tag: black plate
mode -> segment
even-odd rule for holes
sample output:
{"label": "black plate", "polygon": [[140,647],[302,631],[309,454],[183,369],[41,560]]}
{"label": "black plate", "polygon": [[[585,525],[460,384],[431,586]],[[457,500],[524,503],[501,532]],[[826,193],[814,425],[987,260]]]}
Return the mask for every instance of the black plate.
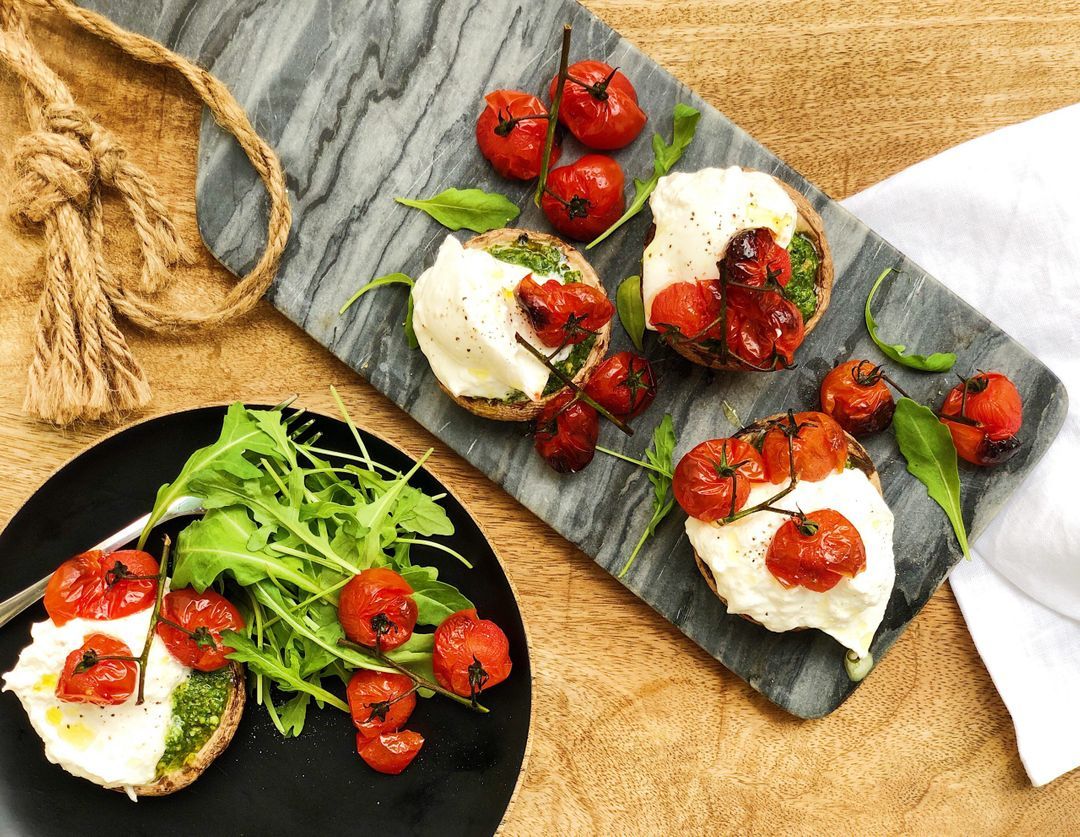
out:
{"label": "black plate", "polygon": [[[416,547],[415,560],[440,567],[440,577],[456,585],[476,604],[481,615],[495,620],[508,635],[514,667],[511,677],[488,695],[489,714],[481,717],[446,699],[421,700],[409,724],[427,740],[417,760],[400,776],[382,776],[368,769],[358,757],[350,720],[336,709],[313,710],[299,739],[282,739],[262,709],[250,701],[233,743],[192,787],[169,796],[131,802],[122,794],[102,789],[49,764],[17,698],[9,692],[0,696],[0,835],[142,834],[299,834],[313,828],[327,834],[493,834],[510,802],[526,751],[531,709],[531,672],[523,624],[509,582],[479,526],[451,494],[442,502],[455,526],[454,547],[473,561],[472,571],[442,553]],[[87,450],[49,479],[29,500],[0,535],[0,600],[50,572],[59,562],[97,542],[148,511],[158,486],[174,477],[192,451],[217,439],[225,408],[209,407],[156,418],[129,428]],[[38,604],[0,631],[0,671],[9,671],[28,640],[30,623],[46,617]],[[414,460],[384,441],[364,433],[372,457],[403,472]],[[353,443],[345,424],[319,415],[316,420],[326,446],[350,451]],[[411,482],[430,494],[447,491],[431,474],[421,470]]]}

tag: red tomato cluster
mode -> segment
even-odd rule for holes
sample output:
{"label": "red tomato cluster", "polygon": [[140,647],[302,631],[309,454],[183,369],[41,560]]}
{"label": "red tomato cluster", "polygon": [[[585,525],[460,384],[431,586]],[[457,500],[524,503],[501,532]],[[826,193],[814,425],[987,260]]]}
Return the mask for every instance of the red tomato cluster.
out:
{"label": "red tomato cluster", "polygon": [[153,605],[157,587],[158,563],[149,553],[135,550],[126,550],[109,553],[93,550],[74,557],[62,563],[50,578],[44,596],[44,605],[54,624],[62,625],[74,618],[105,620],[120,618],[142,610]]}
{"label": "red tomato cluster", "polygon": [[214,671],[229,663],[225,656],[235,650],[224,644],[220,633],[225,630],[241,631],[246,623],[234,605],[210,588],[200,594],[189,587],[169,592],[163,597],[159,622],[156,627],[156,632],[173,656],[184,665],[202,671]]}
{"label": "red tomato cluster", "polygon": [[625,350],[608,357],[594,370],[584,388],[584,396],[568,388],[547,402],[534,423],[534,447],[552,469],[559,473],[573,473],[579,471],[591,462],[595,453],[599,432],[599,412],[586,398],[590,399],[617,419],[628,420],[643,412],[654,400],[657,390],[656,379],[647,358]]}
{"label": "red tomato cluster", "polygon": [[752,445],[739,438],[722,438],[706,441],[696,446],[679,461],[673,476],[673,493],[679,504],[688,515],[706,522],[712,522],[732,516],[744,507],[752,484],[766,481],[765,466],[759,453]]}
{"label": "red tomato cluster", "polygon": [[137,666],[131,650],[125,643],[113,637],[98,632],[86,636],[83,645],[68,654],[55,691],[57,698],[65,702],[87,703],[103,706],[123,704],[135,690],[138,675]]}
{"label": "red tomato cluster", "polygon": [[[607,152],[627,146],[640,134],[648,118],[638,105],[636,89],[624,74],[602,62],[589,60],[569,65],[557,121],[588,148]],[[625,212],[624,175],[619,163],[608,155],[589,153],[567,166],[553,167],[561,154],[560,132],[556,130],[541,207],[552,226],[566,238],[590,241],[612,225]],[[544,104],[534,95],[522,91],[497,90],[485,95],[486,106],[477,120],[476,135],[479,149],[501,176],[527,180],[539,177],[550,115]],[[558,80],[557,75],[549,84],[549,101],[555,98]]]}
{"label": "red tomato cluster", "polygon": [[653,301],[650,319],[668,340],[692,343],[724,361],[732,361],[744,370],[763,371],[790,367],[794,361],[794,353],[805,337],[805,325],[801,312],[782,292],[792,276],[788,252],[777,245],[767,229],[756,229],[743,232],[733,238],[721,263],[719,279],[675,283],[662,290]]}
{"label": "red tomato cluster", "polygon": [[[548,122],[548,110],[537,97],[520,91],[508,90],[495,90],[485,96],[486,106],[477,121],[476,136],[480,150],[501,176],[514,179],[529,180],[537,177],[540,172]],[[561,154],[560,142],[556,141],[551,151],[551,163],[555,162]]]}
{"label": "red tomato cluster", "polygon": [[351,715],[357,730],[356,743],[358,753],[368,765],[378,772],[395,775],[400,773],[415,759],[425,739],[417,733],[401,729],[408,720],[416,705],[416,683],[405,674],[385,673],[368,670],[357,670],[352,676],[347,687],[347,697]]}
{"label": "red tomato cluster", "polygon": [[844,577],[853,577],[867,567],[865,545],[856,527],[843,515],[830,508],[792,517],[777,530],[766,552],[766,567],[784,587],[802,586],[817,592],[824,592],[832,588]]}
{"label": "red tomato cluster", "polygon": [[999,372],[981,372],[962,381],[948,393],[940,411],[941,420],[950,431],[959,456],[972,464],[986,466],[998,464],[1011,458],[1019,449],[1020,443],[1016,436],[1022,425],[1022,400],[1016,387],[1008,377]]}
{"label": "red tomato cluster", "polygon": [[[423,685],[406,674],[357,670],[347,685],[347,697],[357,736],[357,753],[374,771],[390,774],[399,774],[413,761],[424,743],[423,735],[403,728],[416,706],[416,690]],[[494,622],[478,618],[475,609],[450,615],[438,626],[433,637],[433,668],[437,684],[457,694],[475,699],[480,692],[505,680],[511,669],[508,638]],[[339,620],[348,639],[382,653],[398,647],[411,638],[418,614],[412,588],[400,574],[386,567],[362,571],[344,586],[339,603]]]}
{"label": "red tomato cluster", "polygon": [[847,462],[848,444],[844,430],[828,415],[818,412],[798,412],[773,422],[764,435],[761,450],[769,480],[775,484],[787,482],[792,474],[792,463],[798,479],[810,482],[823,480],[832,473],[842,472]]}
{"label": "red tomato cluster", "polygon": [[838,365],[825,376],[820,387],[820,399],[822,411],[831,417],[846,431],[854,436],[862,436],[880,431],[890,424],[895,410],[895,403],[881,367],[867,360],[851,360]]}
{"label": "red tomato cluster", "polygon": [[384,651],[392,650],[404,644],[411,636],[417,620],[417,605],[412,597],[413,589],[399,574],[387,568],[372,568],[361,572],[347,583],[341,592],[338,609],[340,622],[348,639],[358,644]]}
{"label": "red tomato cluster", "polygon": [[563,283],[557,279],[550,279],[540,286],[529,273],[519,283],[515,290],[515,296],[541,341],[545,346],[561,348],[579,343],[596,333],[609,322],[615,310],[613,305],[602,290],[582,283]]}

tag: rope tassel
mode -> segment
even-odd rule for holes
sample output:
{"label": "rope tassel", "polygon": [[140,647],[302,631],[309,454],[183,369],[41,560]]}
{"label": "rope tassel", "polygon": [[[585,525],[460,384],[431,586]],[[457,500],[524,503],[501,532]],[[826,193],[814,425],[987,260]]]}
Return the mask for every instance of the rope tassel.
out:
{"label": "rope tassel", "polygon": [[[148,381],[118,325],[119,316],[147,330],[174,331],[211,327],[248,312],[273,282],[292,219],[281,166],[275,154],[255,132],[242,109],[219,80],[154,41],[120,29],[106,19],[63,0],[0,0],[0,58],[20,79],[31,133],[17,141],[13,157],[16,180],[11,203],[12,214],[25,226],[42,229],[45,240],[45,270],[24,408],[29,414],[62,426],[83,420],[114,420],[147,404],[151,395]],[[270,194],[270,218],[266,249],[256,266],[231,289],[217,309],[195,313],[164,309],[149,298],[167,286],[171,268],[194,259],[145,172],[128,160],[121,143],[77,105],[66,85],[43,61],[30,42],[24,10],[28,5],[49,8],[140,60],[173,68],[182,73],[224,128],[238,139]],[[130,287],[111,272],[105,260],[106,231],[102,211],[102,196],[109,190],[121,199],[138,236],[142,268]]]}

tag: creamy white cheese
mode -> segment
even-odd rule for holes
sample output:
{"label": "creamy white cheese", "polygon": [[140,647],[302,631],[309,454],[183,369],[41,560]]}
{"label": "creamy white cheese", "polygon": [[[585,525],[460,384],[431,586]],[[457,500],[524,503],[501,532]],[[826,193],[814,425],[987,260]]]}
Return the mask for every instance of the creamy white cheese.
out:
{"label": "creamy white cheese", "polygon": [[15,668],[4,676],[4,690],[17,694],[33,727],[44,743],[46,758],[72,774],[106,787],[126,787],[154,782],[157,764],[164,752],[172,711],[172,693],[192,672],[170,654],[162,641],[155,636],[149,655],[143,705],[136,705],[135,693],[120,705],[106,706],[60,701],[54,692],[67,655],[81,646],[89,634],[100,633],[125,641],[135,657],[142,653],[152,609],[147,609],[119,619],[99,621],[74,619],[59,627],[49,620],[33,624],[31,631],[32,641],[21,653]]}
{"label": "creamy white cheese", "polygon": [[651,313],[654,300],[663,289],[678,282],[711,280],[718,278],[717,262],[722,259],[732,238],[743,230],[765,228],[771,230],[778,244],[786,249],[796,229],[798,213],[794,202],[775,179],[763,172],[745,172],[736,165],[725,169],[708,168],[693,172],[677,172],[661,177],[649,200],[656,231],[643,256],[642,287],[648,326],[653,329]]}
{"label": "creamy white cheese", "polygon": [[[842,513],[858,530],[866,550],[866,568],[852,578],[843,578],[830,590],[818,593],[801,586],[785,588],[766,567],[765,556],[775,531],[789,518],[770,512],[755,513],[725,526],[687,518],[686,532],[694,549],[713,573],[719,595],[725,599],[730,613],[746,614],[772,631],[782,632],[801,627],[818,628],[861,656],[865,656],[885,611],[896,578],[892,544],[893,516],[890,509],[861,470],[850,468],[817,482],[799,482],[794,491],[775,505],[790,510],[801,509],[805,512],[830,508]],[[746,506],[754,505],[773,495],[781,486],[760,483],[751,490]]]}
{"label": "creamy white cheese", "polygon": [[[435,263],[421,274],[412,290],[413,306],[413,326],[420,346],[438,380],[455,396],[503,399],[519,391],[534,401],[540,400],[549,376],[549,370],[514,339],[519,332],[535,346],[543,346],[516,299],[513,292],[521,279],[533,272],[525,267],[500,261],[485,251],[463,247],[454,236],[448,236],[440,247]],[[533,273],[534,280],[539,284],[556,277]],[[567,347],[555,359],[563,359],[571,351]]]}

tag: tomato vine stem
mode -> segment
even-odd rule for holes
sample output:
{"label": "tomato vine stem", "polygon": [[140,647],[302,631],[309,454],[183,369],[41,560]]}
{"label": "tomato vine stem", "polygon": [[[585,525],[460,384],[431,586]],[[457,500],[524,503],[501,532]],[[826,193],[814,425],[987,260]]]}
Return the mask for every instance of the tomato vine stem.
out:
{"label": "tomato vine stem", "polygon": [[136,705],[141,705],[144,701],[144,694],[146,671],[150,651],[155,634],[161,607],[171,550],[171,537],[164,535],[154,607],[152,611],[146,640],[139,658],[139,672]]}
{"label": "tomato vine stem", "polygon": [[560,60],[556,90],[551,104],[540,173],[536,190],[534,196],[534,203],[538,208],[541,204],[541,198],[544,193],[550,168],[550,161],[558,120],[558,115],[562,100],[567,77],[572,29],[572,25],[568,23],[564,25]]}
{"label": "tomato vine stem", "polygon": [[628,436],[632,436],[634,432],[632,428],[593,399],[569,376],[564,373],[548,359],[546,355],[535,347],[519,333],[515,333],[515,338],[518,343],[523,346],[566,386],[575,392],[577,398],[596,409],[598,413],[610,421],[621,431]]}
{"label": "tomato vine stem", "polygon": [[488,709],[475,701],[457,694],[432,681],[427,680],[384,654],[369,647],[363,646],[343,638],[338,640],[338,645],[347,648],[367,654],[373,654],[380,662],[390,666],[400,673],[408,677],[420,688],[430,690],[455,701],[479,713],[489,713]]}

